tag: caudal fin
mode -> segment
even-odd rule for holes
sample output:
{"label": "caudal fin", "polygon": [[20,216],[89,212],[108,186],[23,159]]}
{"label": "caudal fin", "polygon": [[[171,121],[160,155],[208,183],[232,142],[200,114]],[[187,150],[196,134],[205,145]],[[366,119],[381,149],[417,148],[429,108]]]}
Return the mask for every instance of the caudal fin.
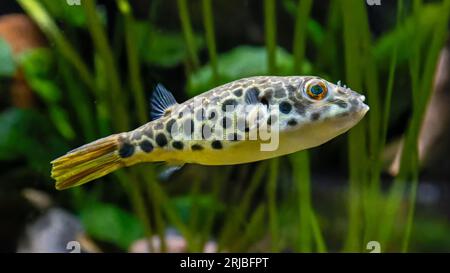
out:
{"label": "caudal fin", "polygon": [[71,151],[64,155],[56,159],[51,162],[52,166],[51,177],[56,180],[56,189],[61,190],[77,186],[103,176],[125,165],[117,152],[120,144],[118,135],[111,135],[88,144]]}

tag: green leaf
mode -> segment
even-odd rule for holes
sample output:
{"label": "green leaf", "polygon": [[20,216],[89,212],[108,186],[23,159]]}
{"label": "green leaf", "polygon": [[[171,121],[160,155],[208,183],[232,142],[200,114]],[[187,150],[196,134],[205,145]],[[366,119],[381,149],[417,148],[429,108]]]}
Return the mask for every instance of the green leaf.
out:
{"label": "green leaf", "polygon": [[67,139],[74,139],[75,135],[74,129],[72,127],[66,110],[59,105],[62,97],[62,93],[55,78],[55,65],[52,52],[48,49],[42,48],[30,50],[18,56],[18,60],[23,69],[25,77],[32,90],[40,96],[48,106],[50,117],[58,131]]}
{"label": "green leaf", "polygon": [[[140,54],[144,61],[152,64],[166,68],[173,67],[183,62],[183,60],[187,58],[188,53],[183,36],[181,33],[162,31],[154,28],[147,23],[140,22],[135,24],[140,46]],[[194,37],[197,50],[204,48],[204,39],[197,33]]]}
{"label": "green leaf", "polygon": [[195,201],[197,206],[199,219],[206,219],[206,217],[211,210],[211,208],[215,208],[217,212],[224,211],[224,205],[210,195],[199,195],[195,197],[188,195],[190,196],[184,196],[173,198],[170,201],[173,207],[175,207],[181,217],[182,221],[188,225],[191,214],[192,206]]}
{"label": "green leaf", "polygon": [[18,63],[22,66],[24,73],[26,79],[33,91],[35,91],[42,99],[48,103],[51,103],[59,101],[61,97],[61,93],[55,81],[54,68],[54,62],[52,53],[49,49],[40,48],[31,50],[25,52],[18,57]]}
{"label": "green leaf", "polygon": [[94,202],[83,208],[80,215],[82,222],[88,234],[96,239],[114,244],[125,250],[130,246],[130,244],[144,236],[143,229],[137,218],[128,212],[114,205],[105,203]]}
{"label": "green leaf", "polygon": [[[314,44],[315,46],[319,47],[322,43],[325,35],[325,31],[320,23],[312,18],[309,18],[306,26],[307,34],[310,38]],[[297,6],[299,2],[300,1],[288,0],[285,0],[281,1],[283,7],[290,16],[294,19],[298,16],[297,12],[298,10]]]}
{"label": "green leaf", "polygon": [[[218,66],[221,84],[229,82],[241,78],[260,75],[268,75],[267,62],[267,52],[264,47],[240,46],[218,56]],[[187,88],[189,96],[194,96],[210,89],[214,86],[211,80],[212,78],[212,73],[210,65],[207,64],[191,75],[189,80],[190,84]],[[292,55],[282,48],[277,48],[277,70],[279,75],[289,75],[293,68],[293,60]],[[306,74],[311,72],[311,67],[309,63],[304,62],[303,70]]]}
{"label": "green leaf", "polygon": [[54,133],[54,129],[50,126],[46,118],[38,112],[31,110],[14,108],[10,108],[0,114],[0,160],[12,160],[20,158],[25,158],[32,169],[47,176],[49,175],[50,167],[49,162],[64,150],[65,152],[68,148],[62,141],[60,137]]}
{"label": "green leaf", "polygon": [[0,38],[0,77],[10,77],[14,75],[15,69],[15,65],[13,55],[12,56],[12,51],[8,43],[1,37]]}
{"label": "green leaf", "polygon": [[49,109],[49,113],[52,120],[55,125],[60,133],[67,139],[74,139],[76,135],[75,134],[74,130],[70,124],[68,115],[67,111],[57,104],[53,104]]}
{"label": "green leaf", "polygon": [[415,40],[417,36],[426,35],[429,37],[434,33],[435,25],[439,22],[441,13],[442,5],[438,4],[427,4],[422,7],[421,12],[416,15],[414,13],[405,19],[404,23],[396,27],[379,39],[374,47],[374,57],[379,62],[388,61],[392,54],[394,47],[398,48],[397,52],[399,61],[401,62],[407,60],[412,54],[415,47],[411,47],[411,41]]}
{"label": "green leaf", "polygon": [[16,158],[20,156],[22,151],[22,145],[17,145],[17,143],[23,143],[24,140],[26,144],[26,135],[24,131],[28,118],[24,112],[17,109],[11,109],[4,112],[0,114],[0,160],[11,160]]}

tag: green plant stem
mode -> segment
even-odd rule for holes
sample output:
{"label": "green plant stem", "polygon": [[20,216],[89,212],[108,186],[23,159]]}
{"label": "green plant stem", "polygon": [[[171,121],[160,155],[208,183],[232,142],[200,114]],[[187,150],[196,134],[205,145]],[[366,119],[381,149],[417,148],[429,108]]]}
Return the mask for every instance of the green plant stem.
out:
{"label": "green plant stem", "polygon": [[277,71],[276,66],[276,4],[274,0],[264,0],[264,11],[265,33],[265,38],[267,51],[268,71],[271,75],[275,75]]}
{"label": "green plant stem", "polygon": [[[198,198],[200,191],[201,182],[199,178],[196,178],[193,183],[193,185],[190,194],[192,201],[192,202],[190,210],[189,229],[193,231],[198,230],[199,214],[199,209]],[[195,252],[199,252],[199,246],[197,238],[195,238],[194,243],[193,245],[189,246],[188,246],[190,251]]]}
{"label": "green plant stem", "polygon": [[[381,133],[381,143],[379,151],[379,157],[380,157],[386,142],[387,138],[387,133],[389,122],[391,103],[394,83],[396,70],[397,58],[397,48],[395,45],[392,55],[391,64],[390,62],[388,80],[386,91],[385,102],[384,106],[382,126]],[[398,2],[401,3],[401,0]],[[381,169],[381,166],[378,167]],[[400,9],[400,3],[399,6]]]}
{"label": "green plant stem", "polygon": [[203,21],[206,33],[206,39],[211,66],[213,78],[213,82],[216,86],[219,82],[219,77],[217,57],[215,38],[214,28],[213,15],[211,0],[202,0],[203,14]]}
{"label": "green plant stem", "polygon": [[258,166],[256,170],[252,176],[250,183],[243,196],[239,206],[235,207],[226,219],[224,228],[222,230],[219,241],[219,252],[225,243],[231,241],[233,236],[237,236],[238,231],[237,231],[240,226],[244,221],[244,217],[248,214],[253,196],[263,180],[263,177],[266,172],[268,167],[268,162],[263,160]]}
{"label": "green plant stem", "polygon": [[[127,192],[131,201],[134,210],[137,216],[140,220],[143,226],[145,234],[147,238],[150,252],[154,252],[155,250],[152,238],[153,234],[151,226],[150,218],[148,216],[147,208],[146,208],[144,199],[142,197],[138,181],[135,176],[130,173],[129,172],[127,176],[124,171],[117,171],[114,173],[117,178],[122,186]],[[134,183],[130,186],[130,179]],[[129,178],[132,177],[132,179]]]}
{"label": "green plant stem", "polygon": [[185,39],[189,57],[191,66],[194,71],[199,68],[199,61],[196,48],[195,41],[191,24],[186,0],[177,0],[179,15],[183,32],[184,37]]}
{"label": "green plant stem", "polygon": [[340,5],[341,7],[341,1],[337,0],[331,0],[328,10],[325,36],[322,44],[319,48],[319,52],[317,56],[316,65],[321,69],[330,69],[330,74],[336,77],[343,75],[342,71],[342,67],[340,55],[341,55],[336,47],[330,45],[340,38],[341,35],[339,27],[341,24],[342,19]]}
{"label": "green plant stem", "polygon": [[306,27],[309,19],[310,13],[312,6],[312,0],[301,0],[298,4],[298,8],[297,13],[294,34],[293,50],[294,60],[294,71],[297,75],[301,75],[302,72],[301,69],[306,47]]}
{"label": "green plant stem", "polygon": [[248,245],[257,240],[258,236],[261,236],[261,227],[264,223],[264,218],[267,209],[265,204],[263,203],[256,208],[251,216],[249,221],[245,228],[243,235],[240,240],[236,241],[237,246],[236,248],[238,252],[242,252]]}
{"label": "green plant stem", "polygon": [[279,237],[278,218],[276,198],[277,179],[278,175],[279,163],[279,158],[275,158],[270,160],[269,171],[269,176],[267,185],[266,192],[268,199],[269,223],[270,227],[271,241],[271,250],[274,252],[278,252],[279,248]]}
{"label": "green plant stem", "polygon": [[[367,113],[368,151],[367,155],[360,157],[366,157],[366,162],[374,161],[378,161],[380,141],[379,135],[381,123],[381,105],[378,84],[379,80],[378,76],[377,65],[372,54],[373,50],[372,45],[373,44],[366,7],[363,3],[359,2],[354,5],[355,19],[358,23],[359,29],[357,34],[360,44],[360,49],[362,72],[360,76],[364,83],[367,95],[371,110]],[[367,164],[367,173],[360,173],[364,178],[361,184],[361,193],[363,197],[361,200],[363,206],[364,222],[363,242],[374,240],[374,236],[377,225],[379,212],[378,207],[380,195],[380,178],[377,164]]]}
{"label": "green plant stem", "polygon": [[313,209],[312,208],[310,213],[311,221],[311,226],[312,232],[314,236],[315,242],[317,247],[317,251],[320,253],[325,253],[327,252],[327,248],[321,231],[320,226],[315,213]]}
{"label": "green plant stem", "polygon": [[131,12],[131,8],[126,0],[119,0],[118,3],[119,8],[122,13],[124,17],[124,22],[126,45],[129,75],[132,90],[137,111],[138,120],[142,124],[148,122],[148,114],[146,105],[146,100],[144,94],[140,72],[139,62],[139,58],[136,46],[137,42],[134,29],[135,21],[133,17]]}
{"label": "green plant stem", "polygon": [[[409,199],[409,210],[407,216],[407,222],[404,236],[402,244],[402,252],[407,252],[408,250],[413,226],[413,222],[418,184],[419,181],[418,176],[419,165],[418,142],[419,133],[421,128],[426,109],[431,96],[433,87],[432,82],[434,77],[440,51],[444,44],[446,39],[445,35],[450,15],[450,0],[447,0],[442,3],[443,8],[442,11],[440,24],[438,25],[431,41],[429,55],[425,62],[423,77],[424,77],[420,83],[422,83],[421,90],[414,92],[421,98],[417,100],[418,106],[418,114],[416,119],[413,119],[413,137],[414,137],[412,153],[411,176],[412,181]],[[421,6],[419,4],[418,11],[419,12]],[[418,79],[420,75],[416,75]]]}
{"label": "green plant stem", "polygon": [[[200,251],[203,251],[205,248],[205,244],[208,240],[213,228],[214,220],[217,215],[217,211],[216,207],[210,207],[209,209],[209,213],[207,214],[205,224],[202,229],[201,241],[200,246]],[[220,196],[220,193],[225,183],[224,182],[227,176],[219,176],[221,175],[217,172],[213,174],[213,178],[211,182],[213,186],[212,193],[212,198],[215,200],[219,200]]]}
{"label": "green plant stem", "polygon": [[312,252],[311,235],[311,217],[312,213],[311,202],[310,176],[309,169],[309,159],[307,151],[303,151],[295,154],[290,157],[292,163],[293,173],[293,178],[295,181],[296,188],[298,192],[298,196],[299,220],[299,248],[301,252]]}
{"label": "green plant stem", "polygon": [[[347,236],[344,247],[344,251],[350,251],[355,252],[361,250],[361,229],[362,225],[361,212],[361,206],[362,202],[360,195],[362,191],[362,187],[366,181],[366,171],[367,165],[365,145],[365,136],[364,131],[366,122],[362,121],[349,132],[348,137],[349,165],[349,223]],[[346,76],[348,84],[355,90],[362,90],[362,72],[363,70],[360,49],[361,38],[359,35],[360,29],[356,26],[360,26],[361,22],[358,22],[358,17],[352,16],[348,16],[348,14],[356,14],[358,9],[355,6],[362,4],[358,1],[341,1],[341,9],[343,20],[344,43]]]}
{"label": "green plant stem", "polygon": [[94,114],[92,110],[89,106],[89,101],[85,92],[78,92],[76,82],[74,76],[70,72],[66,65],[66,61],[64,59],[60,59],[59,63],[59,68],[66,84],[69,97],[71,101],[78,102],[72,105],[77,115],[77,119],[81,124],[83,132],[84,138],[87,141],[93,141],[97,134],[96,130],[92,121]]}
{"label": "green plant stem", "polygon": [[84,8],[86,15],[88,28],[94,43],[94,45],[104,63],[105,70],[108,77],[108,84],[110,88],[109,98],[110,106],[110,113],[114,115],[114,127],[119,131],[125,131],[129,129],[129,122],[127,112],[125,109],[126,101],[121,91],[120,80],[115,61],[110,47],[96,10],[96,1],[84,1],[82,7]]}
{"label": "green plant stem", "polygon": [[165,194],[164,190],[160,187],[158,183],[153,183],[151,189],[154,195],[159,197],[159,203],[169,220],[179,231],[186,241],[188,246],[193,245],[193,238],[188,227],[184,224],[179,215],[178,216],[176,210],[170,202],[169,197]]}
{"label": "green plant stem", "polygon": [[[406,252],[408,247],[413,221],[415,196],[418,182],[418,162],[417,150],[418,138],[423,119],[431,93],[433,79],[440,50],[444,44],[446,37],[445,33],[447,24],[449,19],[450,1],[446,0],[442,4],[441,14],[439,24],[436,25],[431,42],[427,41],[428,46],[427,55],[425,59],[425,63],[421,66],[419,61],[413,59],[411,64],[416,67],[411,67],[412,82],[414,83],[412,92],[414,97],[413,113],[404,140],[401,156],[399,173],[394,181],[394,185],[390,191],[387,202],[387,206],[385,210],[385,222],[381,231],[381,237],[384,244],[388,244],[400,205],[406,185],[406,181],[409,177],[412,180],[410,198],[409,197],[410,207],[407,216],[407,221],[405,233],[403,237],[402,250]],[[415,3],[415,16],[421,12],[420,0]],[[419,33],[416,39],[424,39],[424,36]],[[417,67],[424,67],[423,72],[420,72]],[[415,43],[421,43],[425,41],[419,40]]]}
{"label": "green plant stem", "polygon": [[155,170],[153,166],[143,167],[139,169],[138,175],[140,176],[141,180],[146,182],[145,187],[147,191],[147,199],[151,202],[153,215],[157,233],[160,240],[160,252],[167,252],[167,248],[165,227],[163,218],[162,214],[161,197],[155,193],[158,192],[155,190],[158,182],[157,183],[156,177]]}
{"label": "green plant stem", "polygon": [[[291,156],[291,160],[293,167],[293,177],[295,181],[298,193],[299,209],[300,214],[299,225],[299,249],[303,252],[312,252],[311,237],[311,232],[315,233],[316,244],[321,244],[320,237],[317,232],[321,233],[317,224],[312,231],[311,228],[311,219],[315,218],[311,203],[310,175],[309,164],[309,159],[308,152],[304,151]],[[302,64],[304,57],[306,45],[306,28],[309,18],[312,6],[312,0],[301,0],[298,4],[295,28],[294,33],[293,49],[294,59],[294,74],[302,75]]]}
{"label": "green plant stem", "polygon": [[[401,173],[406,177],[411,174],[411,186],[409,200],[409,209],[407,214],[406,227],[402,243],[402,252],[407,252],[410,234],[412,227],[418,181],[418,154],[417,145],[410,142],[407,143],[411,143],[411,149],[408,155],[408,159],[410,162],[409,169]],[[421,60],[420,51],[422,39],[421,38],[421,34],[415,37],[416,41],[413,45],[413,52],[412,57],[409,61],[410,65],[410,75],[412,83],[412,88],[413,112],[419,110],[417,106],[420,102],[419,85],[420,87],[420,68]],[[414,6],[414,13],[419,14],[421,7],[421,1],[415,1]],[[408,135],[408,140],[417,138]],[[414,21],[418,24],[417,16]],[[400,183],[404,184],[403,179]],[[407,130],[412,134],[411,130]]]}

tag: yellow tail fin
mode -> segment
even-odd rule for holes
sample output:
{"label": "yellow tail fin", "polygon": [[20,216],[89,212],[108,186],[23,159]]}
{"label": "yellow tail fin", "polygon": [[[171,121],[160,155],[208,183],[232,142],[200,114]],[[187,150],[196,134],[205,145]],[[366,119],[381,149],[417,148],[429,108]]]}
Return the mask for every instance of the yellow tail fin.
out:
{"label": "yellow tail fin", "polygon": [[105,175],[125,165],[118,153],[119,145],[120,144],[118,135],[111,135],[88,144],[71,151],[64,155],[56,159],[51,162],[52,166],[51,177],[56,180],[56,189],[61,190],[80,185]]}

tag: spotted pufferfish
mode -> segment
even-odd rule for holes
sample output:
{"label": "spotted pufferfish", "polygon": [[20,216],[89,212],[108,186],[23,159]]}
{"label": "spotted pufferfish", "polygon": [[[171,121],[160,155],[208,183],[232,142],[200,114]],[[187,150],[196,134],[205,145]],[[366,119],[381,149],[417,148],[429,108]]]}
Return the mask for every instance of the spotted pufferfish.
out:
{"label": "spotted pufferfish", "polygon": [[[320,145],[350,129],[362,119],[370,108],[364,103],[365,97],[338,83],[334,84],[314,76],[257,76],[237,80],[212,89],[181,104],[177,103],[172,94],[161,85],[157,85],[151,99],[151,121],[134,130],[111,135],[80,147],[52,161],[51,175],[56,181],[56,188],[60,190],[80,185],[103,176],[120,168],[143,162],[164,162],[176,166],[181,166],[186,163],[194,163],[204,165],[229,165],[252,162],[280,156]],[[271,147],[262,149],[262,145],[269,142],[267,136],[278,139]],[[266,140],[262,137],[265,132]]]}

